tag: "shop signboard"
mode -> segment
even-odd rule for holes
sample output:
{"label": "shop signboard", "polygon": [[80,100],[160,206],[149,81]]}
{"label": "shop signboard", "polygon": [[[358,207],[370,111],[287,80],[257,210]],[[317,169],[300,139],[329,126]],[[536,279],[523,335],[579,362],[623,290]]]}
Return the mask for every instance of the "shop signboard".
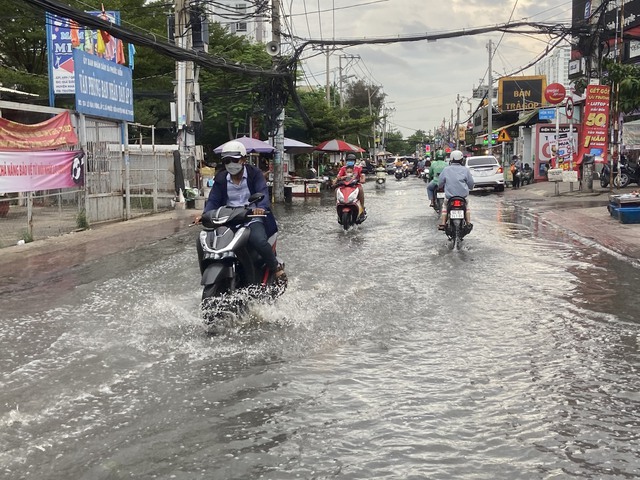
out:
{"label": "shop signboard", "polygon": [[107,61],[97,56],[88,54],[81,50],[75,48],[73,55],[75,65],[76,101],[76,110],[81,113],[118,120],[133,121],[134,117],[133,108],[132,70],[127,67]]}

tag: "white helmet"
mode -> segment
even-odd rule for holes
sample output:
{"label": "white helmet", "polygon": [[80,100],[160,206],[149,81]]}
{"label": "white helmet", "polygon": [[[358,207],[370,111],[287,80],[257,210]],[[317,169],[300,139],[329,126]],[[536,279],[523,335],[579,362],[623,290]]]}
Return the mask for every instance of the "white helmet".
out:
{"label": "white helmet", "polygon": [[245,157],[247,154],[245,146],[241,142],[234,140],[224,143],[221,153],[221,158],[230,158],[239,159]]}
{"label": "white helmet", "polygon": [[462,163],[464,156],[462,152],[458,150],[455,150],[451,152],[450,156],[450,160],[451,162]]}

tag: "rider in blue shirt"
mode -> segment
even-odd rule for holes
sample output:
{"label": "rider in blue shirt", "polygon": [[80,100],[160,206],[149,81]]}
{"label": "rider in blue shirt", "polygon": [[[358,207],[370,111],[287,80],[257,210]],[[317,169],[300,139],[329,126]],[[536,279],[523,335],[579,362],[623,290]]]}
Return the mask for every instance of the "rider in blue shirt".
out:
{"label": "rider in blue shirt", "polygon": [[[249,245],[258,252],[264,260],[271,272],[275,272],[275,277],[278,282],[286,282],[286,276],[283,266],[279,264],[271,246],[268,241],[268,237],[277,231],[276,221],[270,209],[269,191],[262,171],[256,167],[246,163],[246,149],[243,144],[237,141],[230,141],[224,145],[221,156],[226,169],[218,172],[214,178],[213,186],[205,205],[203,213],[224,206],[244,206],[252,194],[259,192],[264,194],[264,198],[253,207],[252,215],[267,215],[263,218],[254,218],[248,224],[250,230]],[[200,223],[201,215],[195,218],[195,223]]]}
{"label": "rider in blue shirt", "polygon": [[[440,174],[438,182],[439,187],[444,187],[445,199],[438,229],[444,230],[447,216],[447,206],[448,200],[452,197],[463,197],[466,199],[470,191],[474,186],[474,181],[469,169],[462,164],[464,157],[461,151],[455,149],[450,155],[450,165],[444,168]],[[470,220],[470,212],[469,203],[467,199],[465,219],[471,230],[472,227]]]}

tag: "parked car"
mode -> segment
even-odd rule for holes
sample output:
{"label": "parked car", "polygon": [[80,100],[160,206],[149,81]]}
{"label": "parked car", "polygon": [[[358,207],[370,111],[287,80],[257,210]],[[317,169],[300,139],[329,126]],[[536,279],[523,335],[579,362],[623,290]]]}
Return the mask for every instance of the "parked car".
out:
{"label": "parked car", "polygon": [[498,160],[491,154],[486,156],[470,156],[465,158],[463,163],[470,171],[474,180],[475,188],[494,188],[495,192],[500,192],[504,191],[505,187],[504,171]]}
{"label": "parked car", "polygon": [[397,158],[398,157],[390,157],[387,161],[385,168],[387,174],[392,175],[394,174],[395,170],[395,162]]}

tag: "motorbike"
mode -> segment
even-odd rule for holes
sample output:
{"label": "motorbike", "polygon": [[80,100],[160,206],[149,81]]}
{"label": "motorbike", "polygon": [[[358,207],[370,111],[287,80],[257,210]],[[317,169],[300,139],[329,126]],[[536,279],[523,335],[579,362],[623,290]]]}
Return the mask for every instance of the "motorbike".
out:
{"label": "motorbike", "polygon": [[376,189],[381,189],[385,188],[386,180],[386,174],[387,176],[385,169],[382,167],[380,167],[376,169],[376,185],[375,183]]}
{"label": "motorbike", "polygon": [[445,199],[444,187],[438,187],[435,193],[434,204],[433,208],[439,215],[442,211],[442,207]]}
{"label": "motorbike", "polygon": [[533,181],[533,171],[532,169],[526,170],[527,169],[523,169],[519,172],[520,176],[520,185],[529,185],[534,182]]}
{"label": "motorbike", "polygon": [[[627,186],[630,182],[630,177],[626,166],[623,162],[618,169],[618,163],[615,162],[613,172],[613,185],[617,188],[623,188]],[[609,163],[605,163],[599,175],[600,183],[601,187],[606,188],[609,184],[611,176],[611,171]]]}
{"label": "motorbike", "polygon": [[465,197],[451,197],[447,203],[447,217],[444,230],[449,240],[449,247],[453,250],[460,249],[463,238],[471,232],[472,225],[466,223],[465,217],[467,201]]}
{"label": "motorbike", "polygon": [[402,167],[396,167],[394,173],[395,178],[399,181],[400,180],[403,178],[404,178],[404,172]]}
{"label": "motorbike", "polygon": [[336,207],[338,219],[338,223],[343,227],[345,231],[351,227],[362,223],[367,218],[363,208],[358,199],[358,178],[349,178],[338,182],[335,186],[336,190]]}
{"label": "motorbike", "polygon": [[[250,300],[271,301],[283,294],[287,284],[280,284],[275,281],[275,274],[270,272],[266,264],[257,252],[249,247],[248,242],[250,230],[246,224],[254,218],[266,215],[252,215],[252,207],[264,198],[264,193],[255,193],[249,199],[247,205],[240,207],[225,206],[203,213],[201,220],[202,228],[196,245],[203,289],[201,307],[205,322],[211,333],[219,333],[241,314]],[[277,226],[274,232],[267,240],[275,253],[277,240]]]}
{"label": "motorbike", "polygon": [[420,176],[426,184],[427,183],[429,182],[429,171],[430,171],[429,167],[424,167],[420,175]]}

